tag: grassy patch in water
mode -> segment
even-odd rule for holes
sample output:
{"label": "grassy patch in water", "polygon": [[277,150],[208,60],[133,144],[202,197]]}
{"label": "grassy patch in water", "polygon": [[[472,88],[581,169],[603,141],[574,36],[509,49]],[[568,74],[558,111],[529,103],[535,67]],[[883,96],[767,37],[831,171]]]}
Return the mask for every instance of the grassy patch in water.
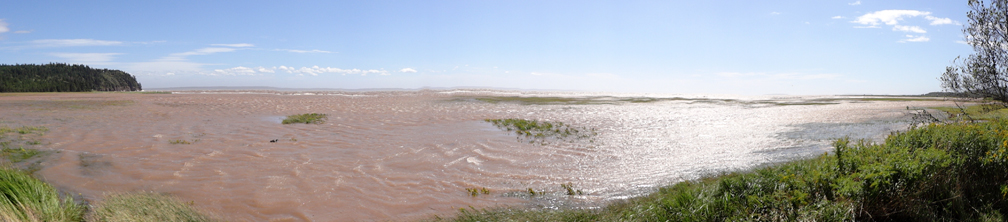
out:
{"label": "grassy patch in water", "polygon": [[81,221],[85,207],[77,204],[70,198],[61,198],[57,190],[50,185],[31,176],[27,173],[12,169],[0,168],[0,221],[51,221],[55,222],[66,221]]}
{"label": "grassy patch in water", "polygon": [[49,130],[45,127],[21,126],[23,127],[16,128],[4,127],[0,127],[0,134],[3,134],[15,132],[19,134],[28,134],[33,133],[41,135],[48,131]]}
{"label": "grassy patch in water", "polygon": [[320,124],[324,123],[327,119],[327,114],[315,113],[306,113],[308,114],[303,114],[291,115],[287,116],[282,122],[282,124],[292,124],[296,123],[315,124]]}
{"label": "grassy patch in water", "polygon": [[2,149],[0,149],[0,156],[6,159],[12,163],[19,163],[25,160],[32,158],[41,154],[44,152],[34,149],[25,149],[24,147],[14,148],[8,148],[6,144],[2,144],[4,145]]}
{"label": "grassy patch in water", "polygon": [[94,210],[88,217],[88,221],[190,221],[194,222],[205,221],[219,221],[219,220],[204,213],[193,207],[191,202],[187,203],[176,198],[161,194],[144,192],[142,193],[120,194],[113,194],[106,196],[102,202],[98,203]]}
{"label": "grassy patch in water", "polygon": [[545,139],[556,139],[570,141],[587,138],[597,135],[594,129],[587,129],[573,126],[560,122],[543,121],[519,119],[485,119],[484,121],[488,122],[501,129],[515,133],[521,138],[527,139],[531,143],[537,143],[541,144],[546,142]]}
{"label": "grassy patch in water", "polygon": [[1008,119],[997,119],[992,121],[972,124],[968,123],[933,124],[890,135],[883,144],[875,144],[838,139],[834,144],[834,152],[816,157],[743,172],[728,173],[680,183],[664,187],[649,195],[616,202],[598,209],[577,209],[543,210],[514,208],[462,209],[452,218],[433,218],[434,221],[848,221],[856,220],[909,221],[1004,221],[1008,211]]}

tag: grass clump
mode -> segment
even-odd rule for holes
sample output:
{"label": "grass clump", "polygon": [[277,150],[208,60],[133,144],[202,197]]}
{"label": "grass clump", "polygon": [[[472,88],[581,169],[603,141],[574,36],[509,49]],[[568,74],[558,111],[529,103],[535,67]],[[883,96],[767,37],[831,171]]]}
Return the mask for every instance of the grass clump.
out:
{"label": "grass clump", "polygon": [[520,141],[523,137],[532,143],[544,144],[548,138],[572,141],[578,139],[582,139],[597,135],[594,129],[587,129],[579,127],[575,127],[561,122],[539,121],[535,120],[515,119],[485,119],[484,121],[488,122],[501,129],[513,132],[518,135]]}
{"label": "grass clump", "polygon": [[75,203],[71,198],[61,198],[58,192],[50,185],[35,178],[24,172],[5,168],[0,170],[0,221],[81,221],[84,207]]}
{"label": "grass clump", "polygon": [[169,140],[169,144],[191,144],[198,141],[198,139],[192,142],[185,140],[181,140],[177,139],[175,140]]}
{"label": "grass clump", "polygon": [[122,221],[184,221],[188,222],[211,221],[218,221],[218,220],[199,211],[189,203],[183,202],[173,197],[161,194],[151,193],[133,193],[131,194],[115,194],[109,195],[100,203],[88,217],[89,221],[115,222]]}
{"label": "grass clump", "polygon": [[308,114],[303,114],[291,115],[287,116],[282,122],[282,124],[292,124],[296,123],[315,124],[320,124],[324,123],[327,119],[327,114],[315,113],[306,113]]}
{"label": "grass clump", "polygon": [[650,195],[617,202],[599,209],[576,209],[554,210],[514,209],[459,210],[455,218],[434,220],[471,221],[840,221],[863,220],[928,221],[971,221],[984,220],[1003,221],[1008,213],[1008,119],[999,119],[986,122],[968,123],[930,124],[903,132],[891,134],[884,143],[878,144],[840,139],[834,143],[834,152],[811,159],[801,160],[745,172],[737,172],[685,182],[662,188]]}

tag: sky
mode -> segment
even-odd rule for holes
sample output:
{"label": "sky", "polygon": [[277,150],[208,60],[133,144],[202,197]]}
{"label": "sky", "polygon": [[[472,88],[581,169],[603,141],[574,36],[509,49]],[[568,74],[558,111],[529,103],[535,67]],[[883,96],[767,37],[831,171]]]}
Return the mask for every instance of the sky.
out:
{"label": "sky", "polygon": [[941,90],[938,78],[957,56],[967,57],[973,49],[963,41],[962,27],[968,23],[966,1],[540,1],[179,1],[9,1],[0,8],[0,64],[67,63],[122,70],[134,75],[144,88],[234,86],[349,89],[450,87],[645,93],[692,93],[752,95],[919,94]]}

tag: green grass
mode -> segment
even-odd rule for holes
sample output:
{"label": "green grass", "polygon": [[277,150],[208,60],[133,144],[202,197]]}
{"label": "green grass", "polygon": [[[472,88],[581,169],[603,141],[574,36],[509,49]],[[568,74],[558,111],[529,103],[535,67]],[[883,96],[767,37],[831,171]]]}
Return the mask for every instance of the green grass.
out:
{"label": "green grass", "polygon": [[77,204],[70,198],[60,198],[60,194],[50,185],[30,176],[29,174],[19,171],[11,169],[0,169],[0,221],[81,221],[85,208]]}
{"label": "green grass", "polygon": [[306,113],[308,114],[303,114],[291,115],[287,116],[282,122],[282,124],[292,124],[296,123],[315,124],[320,124],[324,123],[327,119],[327,114],[315,113]]}
{"label": "green grass", "polygon": [[186,203],[176,198],[161,194],[143,192],[145,193],[119,194],[113,194],[106,196],[102,202],[98,203],[94,210],[88,217],[88,221],[116,222],[145,221],[184,221],[188,222],[211,221],[220,221],[198,210],[189,203]]}
{"label": "green grass", "polygon": [[802,160],[741,172],[728,173],[680,183],[664,187],[649,195],[613,203],[599,209],[577,209],[545,210],[518,208],[462,209],[452,218],[432,218],[433,221],[838,221],[865,220],[928,221],[1003,221],[1008,213],[1008,119],[998,119],[993,121],[971,124],[967,123],[933,124],[890,135],[883,144],[873,144],[842,139],[835,141],[833,153],[806,160]]}
{"label": "green grass", "polygon": [[959,120],[965,120],[966,115],[975,120],[988,120],[1008,118],[1008,108],[1003,104],[990,103],[992,104],[979,104],[966,106],[961,108],[959,107],[933,107],[935,109],[946,112],[953,116],[959,117]]}
{"label": "green grass", "polygon": [[525,138],[531,143],[537,143],[541,144],[545,143],[547,139],[556,139],[570,141],[588,138],[597,135],[594,129],[588,129],[580,127],[576,127],[560,122],[543,121],[519,119],[485,119],[484,121],[488,122],[501,129],[515,133],[521,138]]}

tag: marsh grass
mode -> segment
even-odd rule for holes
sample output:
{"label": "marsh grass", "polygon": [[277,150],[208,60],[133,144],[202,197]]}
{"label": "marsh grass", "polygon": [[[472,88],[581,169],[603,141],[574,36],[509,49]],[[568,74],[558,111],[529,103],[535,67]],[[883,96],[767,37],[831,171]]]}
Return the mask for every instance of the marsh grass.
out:
{"label": "marsh grass", "polygon": [[320,124],[324,123],[327,119],[327,114],[315,113],[306,113],[308,114],[303,114],[291,115],[287,116],[282,122],[282,124],[292,124],[296,123],[315,124]]}
{"label": "marsh grass", "polygon": [[61,198],[57,190],[50,185],[30,176],[29,174],[16,170],[4,168],[0,170],[0,221],[81,221],[85,208],[77,204],[70,198]]}
{"label": "marsh grass", "polygon": [[991,121],[971,124],[967,123],[931,124],[892,134],[881,144],[841,139],[834,142],[834,151],[811,159],[802,160],[741,172],[727,173],[679,183],[661,188],[649,195],[612,203],[600,209],[571,209],[549,210],[517,208],[462,209],[452,218],[434,218],[435,221],[721,221],[841,221],[864,220],[901,221],[1004,221],[1008,211],[1008,119],[999,119]]}
{"label": "marsh grass", "polygon": [[547,139],[557,139],[565,141],[572,141],[589,138],[598,135],[594,129],[588,129],[580,127],[576,127],[560,122],[543,121],[519,119],[485,119],[484,121],[488,122],[501,129],[506,131],[513,132],[518,135],[519,140],[525,139],[534,144],[543,144],[547,143]]}
{"label": "marsh grass", "polygon": [[103,221],[116,222],[120,221],[124,222],[131,221],[184,221],[188,222],[211,221],[220,221],[220,220],[200,211],[189,203],[186,203],[176,198],[162,194],[144,192],[140,193],[120,194],[111,194],[106,196],[104,200],[97,204],[93,211],[88,216],[88,221]]}

